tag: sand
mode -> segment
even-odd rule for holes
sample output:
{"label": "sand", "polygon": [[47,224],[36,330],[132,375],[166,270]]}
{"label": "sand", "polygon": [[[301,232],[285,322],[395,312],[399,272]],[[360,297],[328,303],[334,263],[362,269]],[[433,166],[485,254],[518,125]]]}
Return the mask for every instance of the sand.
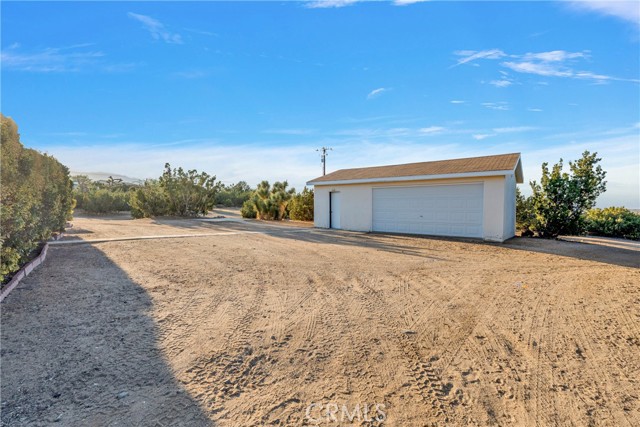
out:
{"label": "sand", "polygon": [[31,425],[98,426],[106,425],[195,426],[326,425],[449,426],[548,426],[553,425],[640,426],[640,273],[638,252],[567,242],[520,238],[501,244],[459,240],[324,231],[259,222],[206,222],[194,220],[134,220],[118,217],[76,219],[70,239],[228,232],[224,235],[51,246],[47,260],[2,303],[2,425]]}

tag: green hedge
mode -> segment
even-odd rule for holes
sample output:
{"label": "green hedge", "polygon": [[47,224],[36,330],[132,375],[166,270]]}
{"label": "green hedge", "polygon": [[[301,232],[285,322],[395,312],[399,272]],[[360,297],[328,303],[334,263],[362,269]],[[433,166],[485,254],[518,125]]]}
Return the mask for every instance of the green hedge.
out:
{"label": "green hedge", "polygon": [[640,215],[633,212],[623,207],[610,207],[603,209],[594,208],[588,211],[585,215],[585,220],[586,230],[590,233],[597,235],[613,237],[621,237],[636,240],[640,240]]}
{"label": "green hedge", "polygon": [[43,240],[49,239],[54,232],[62,231],[67,220],[71,218],[74,201],[72,194],[72,182],[69,177],[69,170],[53,157],[24,147],[20,141],[17,125],[13,120],[0,114],[1,140],[1,177],[2,185],[0,195],[0,238],[1,242],[0,281],[4,281],[7,276],[19,269],[20,265],[27,261],[30,255]]}
{"label": "green hedge", "polygon": [[79,197],[75,196],[78,203],[78,208],[83,208],[86,212],[94,214],[100,214],[124,211],[128,211],[131,209],[129,203],[130,193],[126,191],[107,189],[109,188],[98,188],[84,194]]}

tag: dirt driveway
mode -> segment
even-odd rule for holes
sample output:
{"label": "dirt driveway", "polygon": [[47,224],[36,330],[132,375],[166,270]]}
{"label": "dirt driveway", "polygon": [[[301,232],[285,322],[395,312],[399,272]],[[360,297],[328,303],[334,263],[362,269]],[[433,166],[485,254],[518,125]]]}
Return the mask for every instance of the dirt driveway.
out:
{"label": "dirt driveway", "polygon": [[32,274],[2,303],[1,363],[2,425],[129,426],[387,425],[392,426],[482,426],[489,425],[544,426],[559,425],[640,426],[640,272],[637,252],[566,242],[518,239],[502,244],[315,230],[258,223],[78,218],[68,239],[130,238],[139,235],[191,235],[195,237],[116,241],[52,246],[45,264]]}

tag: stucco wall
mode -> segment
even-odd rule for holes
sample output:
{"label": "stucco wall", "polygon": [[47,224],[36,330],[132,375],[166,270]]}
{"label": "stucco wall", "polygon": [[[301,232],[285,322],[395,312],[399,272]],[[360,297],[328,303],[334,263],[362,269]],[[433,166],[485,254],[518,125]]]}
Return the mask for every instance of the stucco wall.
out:
{"label": "stucco wall", "polygon": [[504,194],[505,198],[504,204],[505,214],[504,228],[503,235],[503,240],[513,237],[516,229],[515,225],[516,203],[515,197],[516,191],[516,179],[514,174],[505,176],[505,190]]}
{"label": "stucco wall", "polygon": [[484,181],[484,187],[483,232],[485,240],[496,241],[503,241],[505,211],[504,206],[505,198],[504,194],[505,190],[505,179],[502,177],[493,177]]}
{"label": "stucco wall", "polygon": [[513,236],[515,229],[515,178],[507,176],[449,179],[429,180],[405,182],[367,184],[331,185],[316,185],[314,201],[314,223],[316,227],[329,228],[329,204],[330,192],[335,191],[341,193],[340,223],[342,229],[367,232],[372,230],[372,188],[403,186],[476,183],[482,182],[484,187],[483,229],[484,240],[503,241]]}

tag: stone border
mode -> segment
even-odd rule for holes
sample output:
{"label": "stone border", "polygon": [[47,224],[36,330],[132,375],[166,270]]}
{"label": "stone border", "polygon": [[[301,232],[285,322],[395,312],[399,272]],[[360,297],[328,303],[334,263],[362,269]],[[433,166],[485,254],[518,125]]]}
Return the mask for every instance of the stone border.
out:
{"label": "stone border", "polygon": [[[2,302],[17,285],[36,268],[44,262],[48,251],[49,242],[46,242],[39,255],[34,259],[30,261],[25,265],[14,275],[10,281],[4,288],[0,294],[0,302]],[[60,239],[63,237],[63,233],[59,233],[53,236],[50,241],[55,241]]]}

